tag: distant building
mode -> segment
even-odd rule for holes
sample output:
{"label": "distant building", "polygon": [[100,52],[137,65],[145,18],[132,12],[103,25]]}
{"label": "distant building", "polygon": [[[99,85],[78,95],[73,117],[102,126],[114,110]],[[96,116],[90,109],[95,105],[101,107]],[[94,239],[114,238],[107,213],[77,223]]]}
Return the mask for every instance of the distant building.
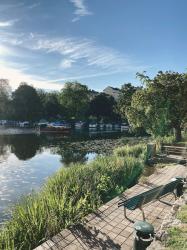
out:
{"label": "distant building", "polygon": [[115,101],[116,100],[119,98],[120,90],[121,89],[115,88],[109,86],[107,87],[103,90],[103,94],[104,93],[113,97],[114,97]]}
{"label": "distant building", "polygon": [[96,97],[96,96],[100,93],[94,90],[90,90],[90,95],[89,93],[90,99],[91,100]]}

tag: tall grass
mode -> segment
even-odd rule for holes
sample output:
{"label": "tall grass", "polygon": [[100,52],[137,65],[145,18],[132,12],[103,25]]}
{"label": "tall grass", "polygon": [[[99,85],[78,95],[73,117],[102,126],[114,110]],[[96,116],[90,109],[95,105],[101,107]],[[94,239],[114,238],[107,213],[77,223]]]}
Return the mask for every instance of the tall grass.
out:
{"label": "tall grass", "polygon": [[156,144],[157,151],[160,152],[163,144],[171,144],[175,143],[175,136],[173,135],[169,136],[157,137],[154,139],[154,141]]}
{"label": "tall grass", "polygon": [[146,145],[144,144],[138,144],[133,146],[125,145],[125,146],[114,149],[114,155],[122,157],[131,156],[137,158],[144,158],[146,154]]}
{"label": "tall grass", "polygon": [[24,198],[14,207],[11,220],[6,223],[0,232],[0,249],[8,250],[17,249],[32,249],[63,229],[82,220],[84,216],[98,208],[103,203],[109,200],[123,191],[137,179],[143,168],[143,160],[142,155],[145,149],[143,145],[130,148],[119,149],[115,150],[114,154],[110,156],[102,156],[88,164],[72,164],[70,168],[60,170],[46,182],[40,192],[29,195]]}

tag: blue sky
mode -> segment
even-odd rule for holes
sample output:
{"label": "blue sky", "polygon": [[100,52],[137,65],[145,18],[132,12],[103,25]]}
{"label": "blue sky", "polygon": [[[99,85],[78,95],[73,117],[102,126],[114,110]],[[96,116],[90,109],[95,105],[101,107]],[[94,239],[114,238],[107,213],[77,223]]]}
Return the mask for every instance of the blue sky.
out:
{"label": "blue sky", "polygon": [[21,81],[25,81],[36,87],[51,90],[60,90],[63,86],[64,82],[75,80],[88,85],[90,88],[101,91],[108,85],[116,87],[120,87],[123,83],[130,82],[136,84],[140,84],[136,78],[136,72],[147,71],[147,75],[154,76],[158,70],[172,70],[182,72],[186,71],[187,35],[186,31],[187,21],[187,0],[181,0],[61,0],[0,0],[0,78],[8,78],[13,89],[16,88]]}

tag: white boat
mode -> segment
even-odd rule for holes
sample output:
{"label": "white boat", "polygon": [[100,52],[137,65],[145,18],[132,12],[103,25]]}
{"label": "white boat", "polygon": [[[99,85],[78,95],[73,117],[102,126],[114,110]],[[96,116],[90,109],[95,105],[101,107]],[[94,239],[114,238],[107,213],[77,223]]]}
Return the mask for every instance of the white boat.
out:
{"label": "white boat", "polygon": [[114,126],[110,123],[109,123],[107,124],[106,125],[106,129],[112,129],[113,127]]}
{"label": "white boat", "polygon": [[129,131],[129,127],[130,128],[128,124],[124,123],[122,123],[121,126],[121,131]]}
{"label": "white boat", "polygon": [[99,126],[100,129],[104,129],[105,125],[104,123],[100,123]]}
{"label": "white boat", "polygon": [[75,127],[76,129],[80,129],[84,127],[85,123],[81,121],[75,123]]}
{"label": "white boat", "polygon": [[90,129],[94,129],[92,128],[96,129],[97,127],[97,123],[90,123],[89,126]]}

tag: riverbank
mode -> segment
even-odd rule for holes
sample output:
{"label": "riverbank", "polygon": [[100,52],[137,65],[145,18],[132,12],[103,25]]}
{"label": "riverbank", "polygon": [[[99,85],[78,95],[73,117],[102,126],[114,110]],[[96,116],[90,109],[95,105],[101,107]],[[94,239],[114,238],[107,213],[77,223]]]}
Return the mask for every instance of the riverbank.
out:
{"label": "riverbank", "polygon": [[[67,229],[61,231],[56,235],[34,250],[39,250],[43,249],[47,250],[62,249],[73,249],[77,250],[92,249],[98,250],[103,249],[132,250],[133,246],[133,242],[135,237],[134,222],[142,221],[142,214],[139,209],[132,210],[126,209],[128,219],[124,217],[124,207],[118,207],[117,205],[121,197],[130,198],[138,194],[149,190],[156,186],[164,185],[169,182],[178,175],[186,178],[186,167],[182,165],[172,165],[157,169],[153,175],[149,176],[147,184],[143,184],[139,183],[128,189],[121,195],[116,197],[103,205],[93,213],[86,216],[82,222],[72,226]],[[167,225],[165,219],[169,217],[170,212],[175,210],[176,205],[172,206],[173,203],[180,202],[181,198],[176,201],[173,194],[168,194],[160,200],[154,200],[150,203],[145,204],[143,208],[145,215],[146,221],[152,224],[157,237],[158,237],[163,224]],[[173,230],[175,233],[174,238],[170,238],[170,248],[166,248],[157,240],[152,243],[147,249],[152,250],[161,250],[165,249],[169,250],[178,249],[186,249],[186,239],[185,228],[177,230],[179,231]],[[186,218],[184,209],[182,214],[180,214],[180,218]],[[164,229],[164,233],[166,233],[165,228]],[[181,234],[176,235],[177,233]]]}
{"label": "riverbank", "polygon": [[43,187],[40,192],[31,194],[23,199],[20,203],[16,205],[12,212],[12,219],[6,223],[0,232],[0,249],[32,249],[57,233],[64,228],[81,221],[83,217],[97,209],[101,205],[124,191],[128,187],[136,183],[137,180],[143,170],[146,157],[146,145],[140,144],[131,147],[127,146],[123,148],[125,157],[120,156],[117,151],[109,156],[101,156],[87,164],[72,164],[70,168],[62,169],[49,179]]}
{"label": "riverbank", "polygon": [[36,132],[37,131],[33,128],[8,128],[0,127],[0,135],[12,135],[27,134],[35,134]]}

